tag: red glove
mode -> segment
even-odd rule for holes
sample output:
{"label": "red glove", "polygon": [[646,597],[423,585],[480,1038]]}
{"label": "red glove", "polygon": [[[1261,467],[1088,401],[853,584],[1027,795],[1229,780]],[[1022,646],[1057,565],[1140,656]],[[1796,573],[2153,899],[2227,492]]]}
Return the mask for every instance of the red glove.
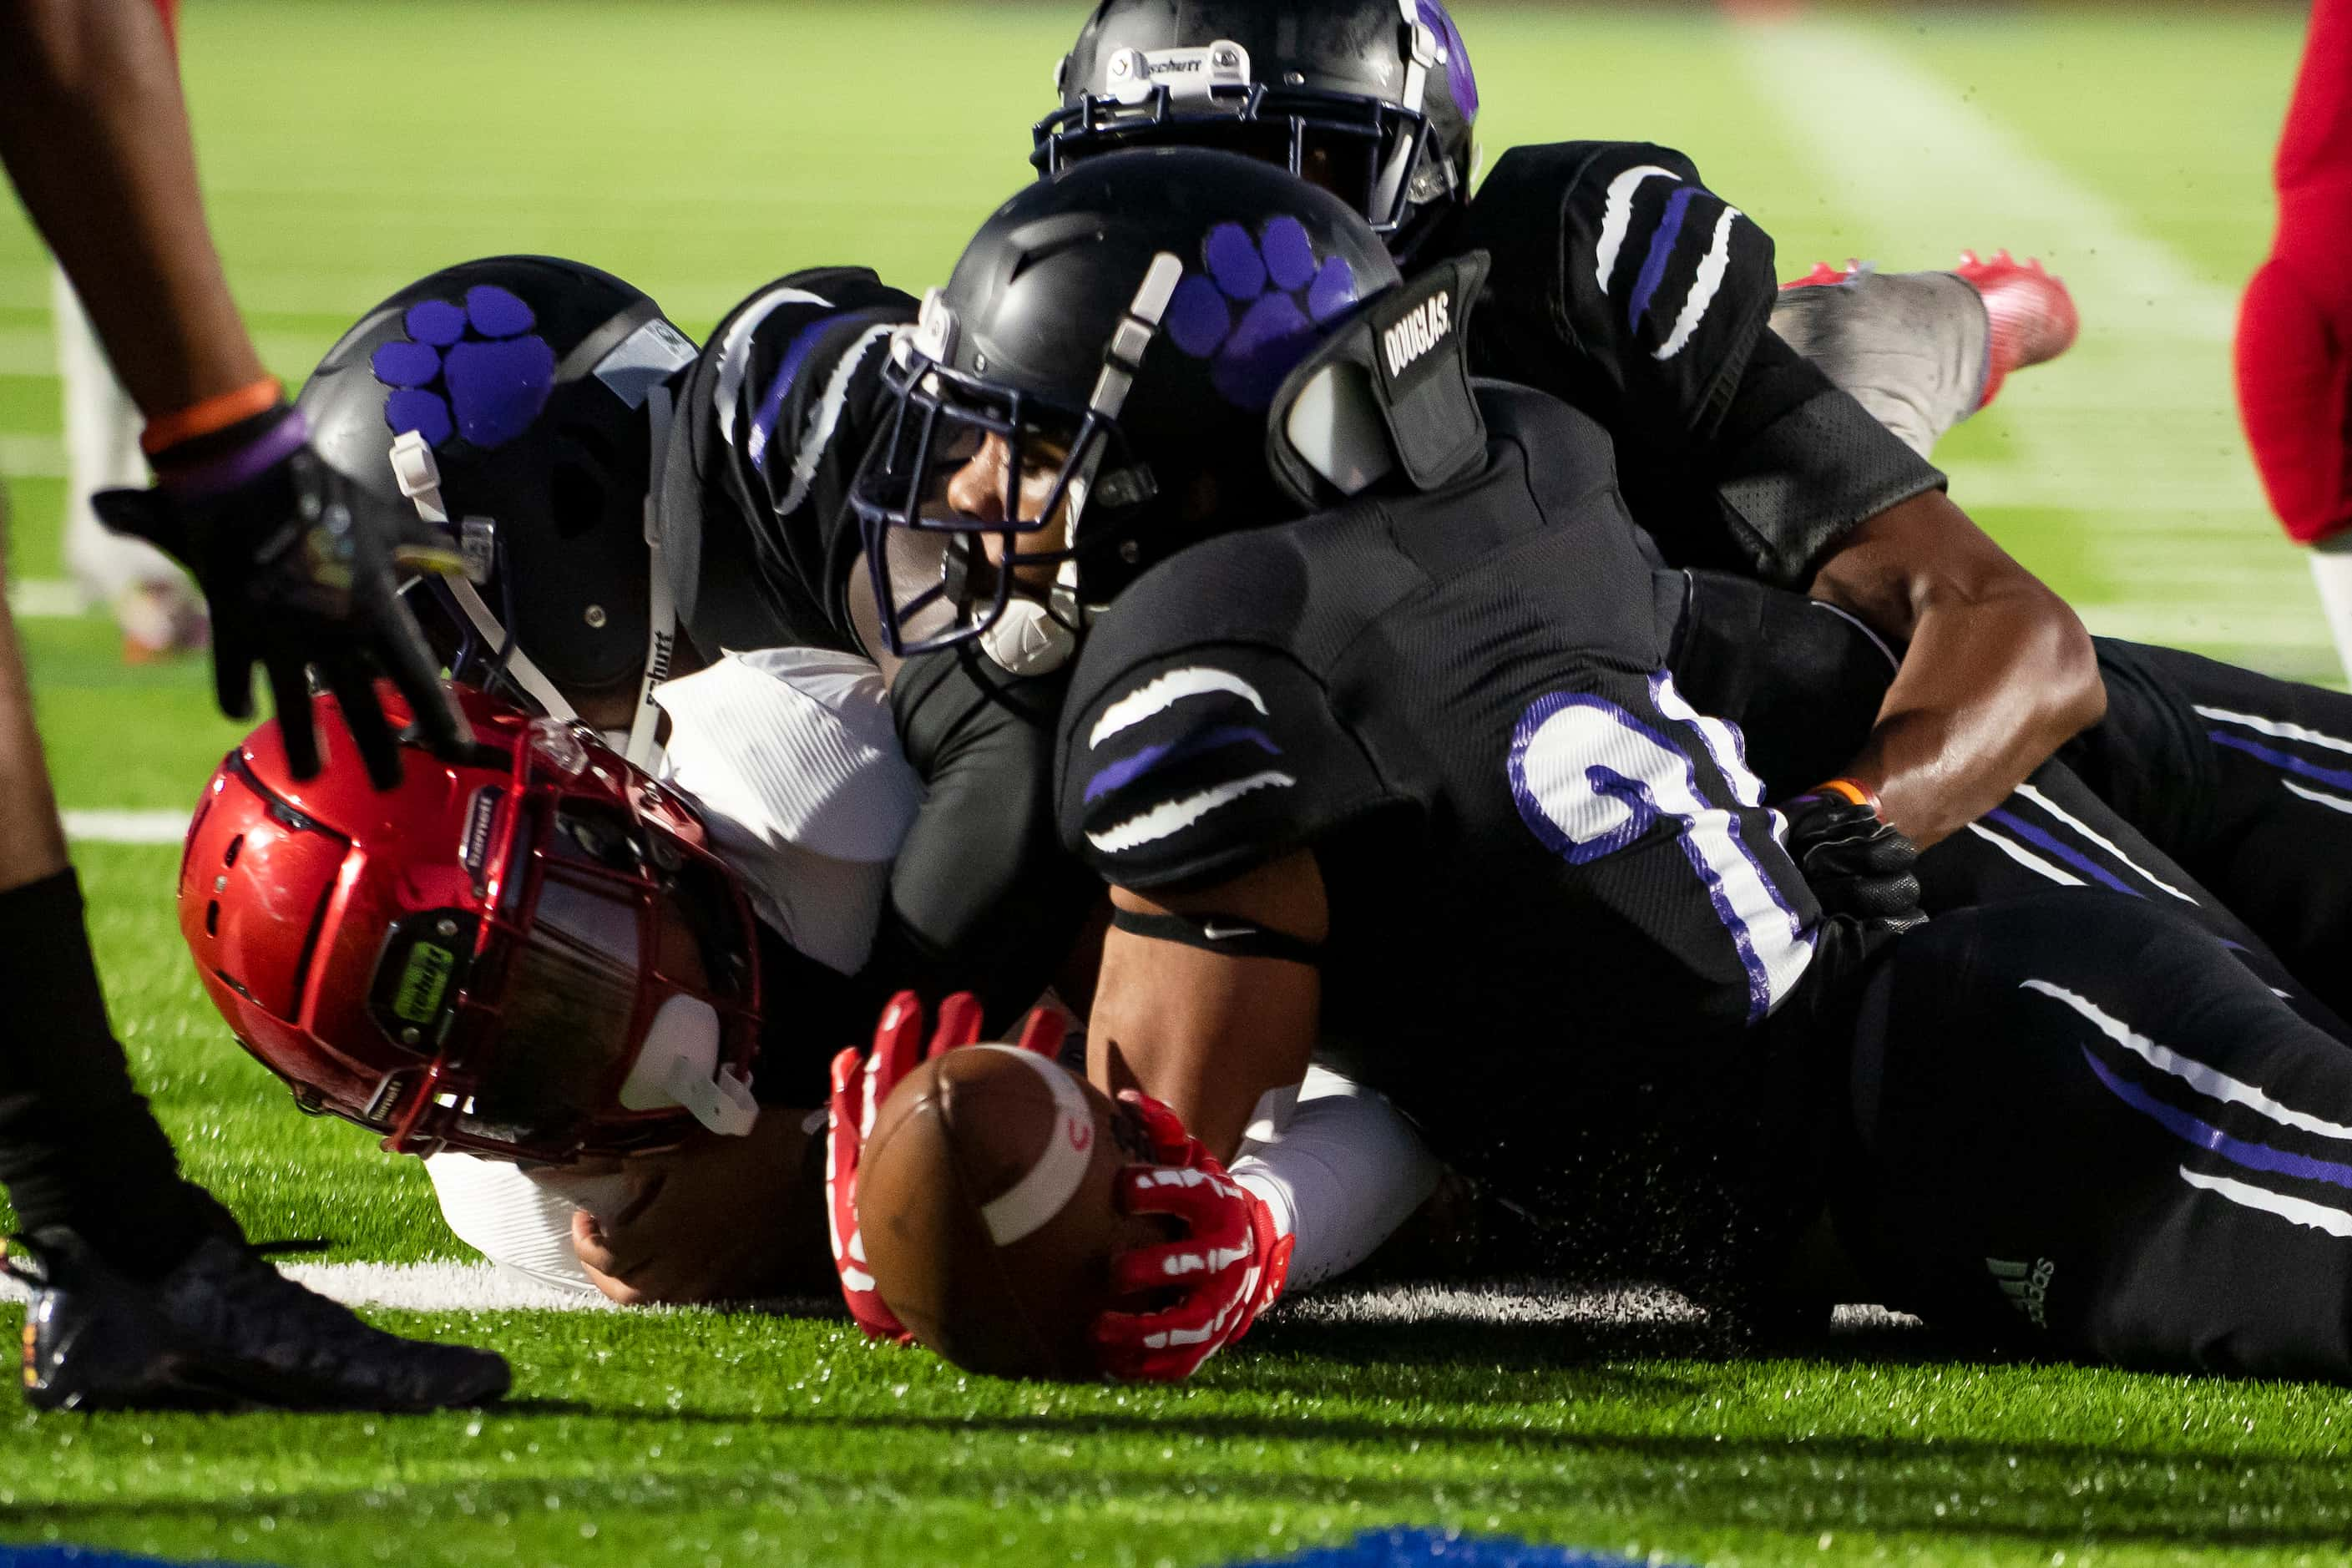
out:
{"label": "red glove", "polygon": [[1146,1312],[1106,1312],[1096,1321],[1095,1335],[1105,1373],[1125,1381],[1176,1382],[1186,1378],[1216,1352],[1244,1337],[1259,1314],[1277,1298],[1286,1280],[1295,1238],[1279,1236],[1266,1204],[1233,1179],[1167,1106],[1133,1089],[1119,1096],[1137,1110],[1151,1147],[1152,1164],[1128,1166],[1115,1190],[1124,1213],[1169,1215],[1182,1223],[1186,1234],[1179,1241],[1133,1249],[1113,1259],[1114,1284],[1121,1296],[1181,1289],[1181,1297],[1169,1305]]}
{"label": "red glove", "polygon": [[[947,998],[926,1051],[921,1043],[926,1013],[918,995],[904,991],[890,1000],[877,1024],[872,1047],[863,1058],[854,1047],[842,1050],[832,1061],[825,1180],[831,1246],[844,1298],[853,1319],[869,1338],[908,1344],[912,1337],[883,1300],[868,1270],[856,1207],[856,1175],[865,1140],[871,1134],[878,1110],[898,1084],[920,1062],[978,1041],[982,1029],[982,1009],[975,996],[961,992]],[[1051,1058],[1057,1054],[1066,1027],[1061,1015],[1041,1008],[1028,1017],[1019,1045]]]}

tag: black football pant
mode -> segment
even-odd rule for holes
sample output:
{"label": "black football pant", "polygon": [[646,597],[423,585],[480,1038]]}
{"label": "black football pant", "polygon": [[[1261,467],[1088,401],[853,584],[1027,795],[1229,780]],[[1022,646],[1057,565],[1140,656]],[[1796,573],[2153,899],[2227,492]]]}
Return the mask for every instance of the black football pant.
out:
{"label": "black football pant", "polygon": [[2098,653],[2109,696],[2108,717],[2059,753],[2083,782],[2250,926],[2314,993],[2340,1015],[2352,1016],[2352,696],[2268,677],[2177,650],[2099,639]]}
{"label": "black football pant", "polygon": [[26,1230],[70,1225],[118,1267],[135,1275],[164,1273],[211,1231],[233,1229],[233,1222],[205,1193],[181,1178],[170,1142],[131,1082],[123,1051],[110,1029],[88,942],[78,880],[68,871],[0,894],[0,1178]]}
{"label": "black football pant", "polygon": [[2352,1051],[2335,1032],[2298,1014],[2175,903],[2084,887],[1944,914],[1901,939],[1871,984],[1851,1068],[1854,1164],[1835,1182],[1838,1230],[1887,1301],[1979,1344],[2137,1367],[2352,1381]]}

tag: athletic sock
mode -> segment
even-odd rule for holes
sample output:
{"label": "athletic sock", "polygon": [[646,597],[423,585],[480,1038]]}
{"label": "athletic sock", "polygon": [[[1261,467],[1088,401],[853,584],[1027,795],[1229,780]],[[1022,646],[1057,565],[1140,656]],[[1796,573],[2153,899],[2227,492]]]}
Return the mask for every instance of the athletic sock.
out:
{"label": "athletic sock", "polygon": [[2310,551],[2310,560],[2322,606],[2348,681],[2352,681],[2352,532],[2324,540]]}
{"label": "athletic sock", "polygon": [[8,1017],[0,1036],[0,1177],[27,1232],[56,1225],[71,1227],[119,1269],[140,1278],[157,1278],[175,1266],[205,1237],[236,1227],[211,1195],[182,1178],[171,1142],[131,1082],[124,1052],[110,1029],[88,939],[79,879],[70,869],[0,894],[0,995],[7,999]]}

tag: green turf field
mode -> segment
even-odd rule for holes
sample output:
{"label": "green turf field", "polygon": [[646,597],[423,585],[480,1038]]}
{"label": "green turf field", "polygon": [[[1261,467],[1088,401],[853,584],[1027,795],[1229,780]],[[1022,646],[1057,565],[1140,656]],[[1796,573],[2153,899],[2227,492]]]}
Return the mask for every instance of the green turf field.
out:
{"label": "green turf field", "polygon": [[[2117,1563],[2352,1562],[2351,1400],[2336,1391],[1941,1363],[1912,1338],[1861,1337],[1812,1360],[1711,1361],[1677,1331],[1444,1319],[1419,1324],[1278,1322],[1182,1391],[1049,1390],[967,1380],[917,1354],[868,1352],[840,1324],[696,1314],[394,1319],[498,1344],[517,1361],[520,1403],[502,1413],[430,1419],[0,1419],[0,1542],[51,1540],[282,1563],[1221,1563],[1336,1541],[1373,1523],[1436,1523],[1689,1563]],[[1943,449],[1958,500],[2105,630],[2187,645],[2303,677],[2335,674],[2303,565],[2265,519],[2229,404],[2228,334],[2235,291],[2267,244],[2267,161],[2294,66],[2300,18],[2287,11],[1834,12],[1774,28],[1735,28],[1699,10],[1561,11],[1461,0],[1495,148],[1550,136],[1640,136],[1678,146],[1780,239],[1785,273],[1858,253],[1906,268],[2000,244],[2044,255],[2076,287],[2085,334],[2069,359],[2023,376]],[[367,304],[435,266],[499,249],[569,252],[631,277],[697,332],[767,277],[807,264],[861,260],[909,287],[938,279],[977,220],[1025,174],[1026,136],[1077,5],[515,1],[499,5],[188,0],[186,61],[210,200],[231,273],[275,368],[294,380]],[[188,973],[171,915],[173,848],[85,843],[79,851],[120,1031],[189,1162],[261,1236],[330,1237],[341,1262],[456,1258],[419,1173],[341,1125],[304,1121],[226,1039]],[[105,620],[26,621],[62,800],[80,810],[183,807],[236,733],[209,712],[203,668],[124,669]],[[12,476],[14,576],[58,579],[57,410],[44,256],[12,208],[0,207],[0,467]]]}

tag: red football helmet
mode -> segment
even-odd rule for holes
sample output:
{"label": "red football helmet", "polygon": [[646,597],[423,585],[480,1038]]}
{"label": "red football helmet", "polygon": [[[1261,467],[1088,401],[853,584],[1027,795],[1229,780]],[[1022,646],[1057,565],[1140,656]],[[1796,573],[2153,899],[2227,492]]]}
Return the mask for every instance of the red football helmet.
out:
{"label": "red football helmet", "polygon": [[[478,743],[459,763],[410,748],[401,785],[378,794],[338,721],[323,723],[324,768],[307,783],[291,777],[275,721],[257,728],[215,773],[188,831],[179,884],[181,923],[206,989],[245,1047],[288,1083],[304,1110],[338,1114],[385,1135],[386,1149],[425,1154],[445,1148],[550,1163],[672,1145],[698,1124],[726,1134],[748,1131],[756,1111],[746,1077],[757,1049],[759,990],[752,911],[735,876],[706,848],[702,826],[679,796],[610,751],[590,731],[457,689]],[[313,700],[331,721],[333,698]]]}

